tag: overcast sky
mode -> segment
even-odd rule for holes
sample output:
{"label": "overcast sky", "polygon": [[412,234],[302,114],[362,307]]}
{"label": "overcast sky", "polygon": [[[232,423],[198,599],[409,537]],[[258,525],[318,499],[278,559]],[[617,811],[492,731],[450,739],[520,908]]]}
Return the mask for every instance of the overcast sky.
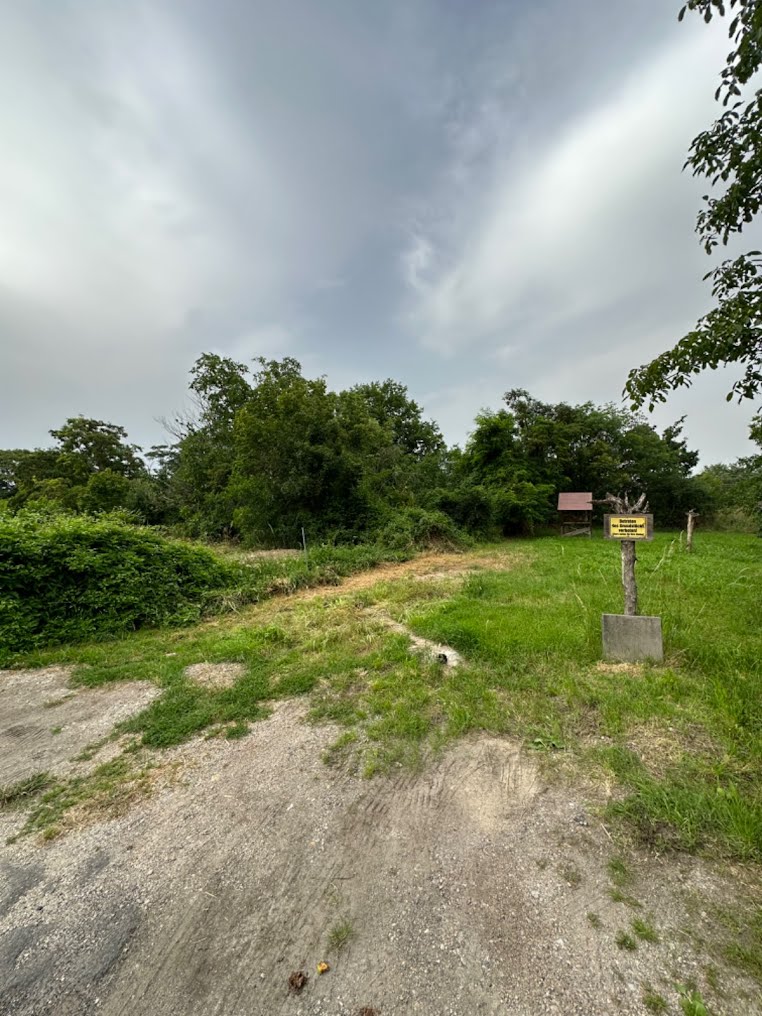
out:
{"label": "overcast sky", "polygon": [[[143,446],[165,439],[158,419],[184,408],[189,367],[203,350],[245,359],[294,355],[310,375],[325,374],[334,388],[390,376],[404,382],[452,442],[463,442],[480,407],[498,408],[504,391],[522,386],[546,401],[618,401],[628,371],[674,343],[711,304],[703,275],[711,266],[692,233],[702,185],[680,171],[691,139],[714,116],[713,92],[728,40],[695,17],[677,24],[678,0],[494,0],[214,0],[5,0],[0,54],[0,447],[46,445],[47,431],[77,413],[119,423]],[[753,408],[724,402],[734,374],[704,376],[653,416],[659,427],[687,412],[687,434],[705,463],[751,453],[746,427]]]}

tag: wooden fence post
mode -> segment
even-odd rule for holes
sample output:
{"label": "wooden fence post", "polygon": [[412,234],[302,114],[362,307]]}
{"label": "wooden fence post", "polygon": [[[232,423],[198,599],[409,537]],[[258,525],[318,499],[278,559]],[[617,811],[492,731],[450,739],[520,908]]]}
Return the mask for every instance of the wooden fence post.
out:
{"label": "wooden fence post", "polygon": [[691,509],[687,514],[687,523],[686,546],[687,552],[692,552],[693,546],[693,536],[695,521],[699,514],[695,510]]}

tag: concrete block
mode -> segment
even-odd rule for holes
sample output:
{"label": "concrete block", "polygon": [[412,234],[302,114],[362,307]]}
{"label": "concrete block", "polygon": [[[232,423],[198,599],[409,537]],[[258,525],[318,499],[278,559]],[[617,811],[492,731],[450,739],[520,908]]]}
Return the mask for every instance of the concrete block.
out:
{"label": "concrete block", "polygon": [[657,616],[635,616],[612,614],[602,614],[603,659],[631,662],[638,662],[648,660],[659,662],[663,661],[663,650],[661,618]]}

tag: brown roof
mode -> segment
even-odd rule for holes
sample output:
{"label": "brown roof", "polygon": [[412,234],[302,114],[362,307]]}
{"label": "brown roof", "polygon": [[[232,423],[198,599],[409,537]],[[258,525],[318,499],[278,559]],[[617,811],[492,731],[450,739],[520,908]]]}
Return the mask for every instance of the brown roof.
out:
{"label": "brown roof", "polygon": [[558,511],[588,511],[592,510],[592,492],[571,492],[569,493],[559,493],[558,500]]}

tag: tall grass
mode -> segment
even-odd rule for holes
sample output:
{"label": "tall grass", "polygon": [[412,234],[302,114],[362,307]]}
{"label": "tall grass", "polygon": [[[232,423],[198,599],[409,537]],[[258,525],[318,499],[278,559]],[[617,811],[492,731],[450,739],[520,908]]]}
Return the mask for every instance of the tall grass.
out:
{"label": "tall grass", "polygon": [[[626,672],[599,668],[601,613],[622,613],[618,546],[611,541],[546,539],[523,544],[524,566],[508,571],[475,575],[454,598],[414,612],[409,621],[416,633],[450,644],[483,668],[489,684],[503,691],[514,731],[540,743],[567,744],[595,734],[613,740],[613,746],[597,751],[597,758],[634,792],[612,810],[629,818],[645,840],[692,849],[707,848],[744,858],[762,858],[762,543],[751,536],[699,533],[695,553],[686,554],[677,535],[662,535],[638,548],[638,578],[641,612],[662,616],[667,663]],[[641,743],[647,764],[627,746],[633,736]]]}

